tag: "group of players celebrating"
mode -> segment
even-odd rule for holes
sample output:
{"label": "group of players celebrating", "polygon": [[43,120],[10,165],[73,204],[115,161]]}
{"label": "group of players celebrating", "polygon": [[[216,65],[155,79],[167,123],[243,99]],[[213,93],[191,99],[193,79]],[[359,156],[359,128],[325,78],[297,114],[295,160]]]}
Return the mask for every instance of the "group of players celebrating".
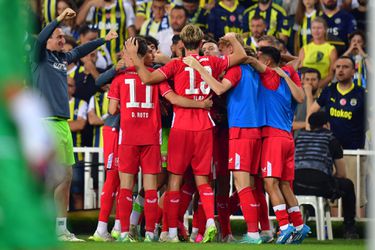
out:
{"label": "group of players celebrating", "polygon": [[[140,214],[144,210],[145,226],[145,241],[178,242],[187,235],[182,220],[195,192],[195,209],[190,241],[206,243],[214,240],[218,232],[215,222],[215,198],[212,183],[216,178],[216,207],[222,242],[236,241],[231,233],[229,216],[240,208],[247,224],[247,232],[238,242],[252,244],[271,242],[273,237],[268,218],[268,211],[264,190],[268,193],[280,228],[276,244],[300,244],[311,230],[303,221],[297,201],[291,187],[294,176],[294,142],[291,132],[295,105],[304,101],[304,94],[298,74],[292,66],[281,66],[281,54],[274,46],[259,47],[257,55],[244,48],[234,33],[228,33],[220,40],[226,44],[223,57],[199,55],[204,33],[195,25],[186,25],[180,34],[185,50],[186,57],[172,60],[156,70],[152,69],[152,51],[142,37],[127,39],[122,56],[126,67],[115,75],[108,94],[110,117],[120,116],[120,126],[113,124],[103,128],[105,162],[107,170],[107,178],[103,188],[98,226],[91,239],[97,241],[113,241],[112,236],[123,242],[137,242],[135,230]],[[168,140],[167,171],[162,168],[161,143],[162,133],[165,145],[166,129],[162,129],[160,100],[162,96],[173,105],[173,118]],[[227,113],[227,125],[215,127],[213,116],[216,101],[212,110],[212,94],[215,100],[225,100]],[[107,228],[108,218],[117,193],[117,222],[111,236]],[[133,188],[140,167],[143,175],[143,188],[133,204]],[[229,170],[233,173],[236,191],[229,198]],[[158,199],[158,190],[166,184],[166,191]],[[160,236],[157,229],[161,222],[162,228]]]}

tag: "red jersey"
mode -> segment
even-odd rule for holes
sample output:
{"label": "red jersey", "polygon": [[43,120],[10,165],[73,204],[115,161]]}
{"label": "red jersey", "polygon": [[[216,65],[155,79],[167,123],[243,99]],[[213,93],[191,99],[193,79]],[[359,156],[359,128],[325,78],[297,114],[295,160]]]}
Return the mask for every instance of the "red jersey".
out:
{"label": "red jersey", "polygon": [[[280,77],[276,71],[271,68],[267,67],[265,72],[261,73],[260,74],[261,81],[263,85],[267,88],[272,90],[276,90],[278,87],[280,83]],[[295,69],[291,66],[290,65],[286,65],[281,68],[283,70],[288,73],[288,74],[291,79],[298,87],[302,87],[301,81],[299,76]]]}
{"label": "red jersey", "polygon": [[[175,91],[178,95],[191,99],[197,100],[197,101],[206,99],[210,95],[211,90],[207,83],[203,81],[199,73],[184,63],[183,63],[182,59],[176,59],[158,69],[168,79],[173,79],[174,83]],[[183,108],[174,105],[174,118],[171,127],[185,130],[196,131],[206,130],[213,127],[215,124],[212,119],[208,110],[203,109]],[[210,72],[215,79],[217,80],[221,73],[228,68],[229,62],[228,58],[223,59],[213,56],[205,56],[191,55],[194,57]]]}
{"label": "red jersey", "polygon": [[139,77],[134,67],[132,67],[127,69],[113,80],[108,94],[108,98],[115,99],[120,101],[120,121],[121,135],[120,144],[133,145],[157,145],[161,144],[161,119],[159,101],[159,93],[164,94],[164,95],[171,90],[166,82],[153,86],[144,84]]}

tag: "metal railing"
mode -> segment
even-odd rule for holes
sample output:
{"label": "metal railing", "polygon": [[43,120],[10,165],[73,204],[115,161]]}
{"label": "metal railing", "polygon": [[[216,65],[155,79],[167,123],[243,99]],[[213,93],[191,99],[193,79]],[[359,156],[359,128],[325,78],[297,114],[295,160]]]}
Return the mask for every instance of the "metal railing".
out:
{"label": "metal railing", "polygon": [[[92,209],[100,207],[100,194],[101,194],[105,178],[104,167],[104,161],[103,150],[99,148],[81,147],[77,147],[73,149],[75,153],[82,153],[84,156],[84,163],[85,161],[84,170],[84,209]],[[361,176],[360,170],[361,156],[375,156],[375,151],[361,150],[344,150],[344,156],[357,156],[357,162],[356,169],[357,175],[356,188],[357,192],[356,197],[358,197],[356,200],[356,205],[357,217],[361,220],[367,220],[367,218],[360,218],[360,200],[359,198],[362,191],[361,188],[360,178]],[[94,154],[98,154],[98,189],[96,193],[93,187],[92,168],[92,162]],[[342,212],[342,203],[340,198],[338,204],[338,213],[337,217],[332,217],[332,220],[336,220],[343,221]],[[231,216],[232,219],[242,219],[242,216]],[[139,180],[140,184],[142,180],[140,173],[138,176]],[[233,178],[231,178],[230,186],[233,187]],[[270,217],[271,219],[274,217]]]}

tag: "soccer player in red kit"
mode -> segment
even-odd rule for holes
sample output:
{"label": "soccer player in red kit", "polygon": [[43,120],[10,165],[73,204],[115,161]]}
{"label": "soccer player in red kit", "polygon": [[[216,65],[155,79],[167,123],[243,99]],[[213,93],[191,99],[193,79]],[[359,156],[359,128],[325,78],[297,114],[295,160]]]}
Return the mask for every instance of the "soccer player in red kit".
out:
{"label": "soccer player in red kit", "polygon": [[[161,170],[161,154],[160,150],[161,138],[161,120],[159,102],[159,92],[171,102],[184,107],[201,108],[205,108],[205,102],[201,102],[192,100],[178,96],[174,93],[166,82],[163,83],[158,86],[151,86],[143,84],[129,58],[125,52],[124,59],[127,67],[123,74],[118,75],[113,81],[108,96],[111,100],[109,108],[110,114],[115,114],[119,112],[120,105],[120,144],[118,149],[119,159],[120,192],[119,197],[119,209],[121,225],[121,232],[120,241],[125,242],[132,242],[136,241],[129,235],[129,220],[132,209],[132,192],[134,184],[134,178],[138,171],[139,166],[141,166],[143,175],[143,184],[145,192],[145,204],[144,208],[146,221],[146,232],[145,241],[150,243],[154,238],[154,231],[158,207],[157,184],[157,175]],[[138,44],[137,55],[142,64],[148,51],[146,40],[140,38],[135,38]]]}
{"label": "soccer player in red kit", "polygon": [[[262,139],[263,137],[261,164],[262,175],[264,178],[265,188],[270,197],[276,217],[280,227],[280,233],[276,242],[278,244],[293,243],[301,243],[310,231],[309,227],[304,225],[300,210],[292,189],[290,183],[294,178],[294,141],[291,133],[295,107],[297,103],[302,103],[304,99],[304,94],[298,74],[291,66],[278,67],[281,59],[280,51],[273,47],[261,47],[258,53],[259,61],[254,59],[250,62],[260,73],[262,83],[259,89],[259,104],[260,114],[265,115],[266,119],[265,125],[262,129]],[[289,225],[289,217],[293,225]]]}
{"label": "soccer player in red kit", "polygon": [[[214,221],[214,195],[211,187],[208,183],[208,178],[211,171],[213,140],[212,128],[215,125],[208,111],[203,109],[184,109],[174,106],[174,118],[169,138],[168,153],[168,170],[170,173],[168,185],[167,200],[167,205],[169,209],[168,219],[169,231],[169,242],[179,242],[177,235],[178,216],[180,196],[180,189],[184,174],[188,166],[191,165],[194,174],[197,187],[201,198],[207,221],[203,242],[209,242],[215,237],[217,230]],[[153,84],[161,82],[167,79],[173,79],[176,93],[185,97],[196,100],[203,100],[209,97],[211,89],[194,69],[185,65],[181,59],[172,60],[166,65],[151,73],[149,72],[135,55],[136,47],[132,45],[131,38],[126,45],[130,53],[142,81],[148,84]],[[234,54],[224,59],[208,56],[199,56],[198,54],[204,35],[202,31],[197,27],[193,25],[188,25],[183,28],[180,34],[181,39],[185,47],[186,55],[193,55],[217,79],[221,73],[229,67],[240,63],[246,59],[246,54],[242,47],[235,38],[234,34],[226,34],[227,38],[233,43],[235,50]]]}

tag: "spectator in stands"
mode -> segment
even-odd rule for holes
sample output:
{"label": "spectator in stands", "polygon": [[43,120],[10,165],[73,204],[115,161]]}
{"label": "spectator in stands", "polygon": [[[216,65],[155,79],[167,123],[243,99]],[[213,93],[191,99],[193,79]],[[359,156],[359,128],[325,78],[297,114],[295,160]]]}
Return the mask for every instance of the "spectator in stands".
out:
{"label": "spectator in stands", "polygon": [[177,6],[173,7],[170,13],[170,27],[166,29],[162,30],[158,32],[157,33],[156,37],[159,42],[159,48],[160,52],[168,56],[169,58],[172,54],[171,49],[172,41],[172,37],[180,33],[182,29],[187,23],[188,18],[187,15],[188,15],[187,11],[184,7],[176,5]]}
{"label": "spectator in stands", "polygon": [[[346,175],[345,162],[343,156],[343,150],[339,142],[329,129],[329,123],[325,112],[322,111],[311,114],[308,120],[312,131],[301,131],[296,139],[295,171],[294,190],[297,195],[311,195],[322,196],[328,199],[335,199],[342,198],[343,204],[344,226],[344,238],[349,239],[358,239],[355,226],[356,197],[353,183]],[[333,170],[333,164],[335,167]]]}
{"label": "spectator in stands", "polygon": [[[75,147],[82,147],[82,132],[87,122],[87,103],[83,100],[73,97],[75,90],[75,84],[74,79],[68,76],[68,90],[70,111],[70,117],[68,121],[69,126],[72,133],[73,145]],[[83,209],[83,203],[84,167],[84,159],[82,153],[75,153],[74,155],[76,163],[73,167],[73,175],[72,179],[71,192],[72,196],[71,198],[72,202],[70,208],[76,210]]]}
{"label": "spectator in stands", "polygon": [[244,7],[237,2],[239,1],[231,0],[223,0],[216,3],[215,8],[211,9],[210,13],[208,17],[208,33],[216,40],[222,37],[227,33],[231,32],[238,33],[242,33],[243,30],[242,25],[242,18],[244,10]]}
{"label": "spectator in stands", "polygon": [[270,0],[259,0],[258,3],[252,6],[245,11],[243,19],[243,31],[246,35],[246,33],[250,32],[250,27],[253,16],[258,15],[264,18],[267,24],[267,35],[271,35],[280,38],[286,42],[287,42],[288,38],[290,35],[290,29],[289,24],[285,10],[279,5],[274,3]]}
{"label": "spectator in stands", "polygon": [[152,17],[144,21],[140,29],[140,30],[139,34],[145,36],[152,36],[156,38],[157,38],[157,33],[170,27],[170,21],[168,15],[166,11],[166,4],[167,4],[166,0],[152,0],[151,11],[152,9]]}
{"label": "spectator in stands", "polygon": [[358,2],[359,4],[357,8],[351,10],[351,14],[353,15],[357,22],[357,28],[360,30],[365,31],[363,32],[367,31],[367,10],[368,12],[367,4],[367,0],[358,0]]}
{"label": "spectator in stands", "polygon": [[355,70],[356,70],[353,81],[355,85],[360,86],[364,88],[367,88],[368,73],[368,69],[371,69],[370,64],[367,53],[365,52],[366,48],[366,37],[364,32],[359,30],[352,33],[349,37],[349,43],[350,45],[348,50],[344,54],[344,56],[349,56],[354,60],[355,64]]}
{"label": "spectator in stands", "polygon": [[[95,25],[85,23],[80,26],[79,31],[79,42],[80,44],[84,44],[90,41],[97,39],[99,35],[99,31]],[[112,65],[111,55],[106,46],[102,46],[97,49],[97,56],[96,67],[104,70],[108,68],[108,67]]]}
{"label": "spectator in stands", "polygon": [[337,58],[337,53],[335,47],[331,45],[326,41],[327,31],[327,25],[325,20],[320,17],[316,17],[312,22],[311,26],[312,32],[312,41],[308,44],[302,47],[299,54],[299,59],[302,67],[306,67],[313,68],[317,69],[321,75],[321,79],[319,83],[319,88],[324,88],[333,78],[333,65]]}
{"label": "spectator in stands", "polygon": [[249,36],[244,39],[244,43],[248,46],[255,50],[258,46],[258,42],[260,38],[266,34],[267,25],[263,17],[259,16],[260,15],[256,15],[251,19],[250,26],[250,31]]}
{"label": "spectator in stands", "polygon": [[296,14],[298,7],[298,1],[292,0],[282,0],[280,4],[286,12],[288,17]]}
{"label": "spectator in stands", "polygon": [[152,7],[152,1],[148,0],[142,1],[144,0],[139,1],[137,0],[136,3],[136,11],[135,24],[135,28],[138,33],[141,28],[143,23],[147,20],[152,18],[152,10],[151,5]]}
{"label": "spectator in stands", "polygon": [[[353,79],[355,72],[355,63],[350,57],[342,56],[336,61],[335,74],[338,83],[331,84],[325,88],[318,99],[313,104],[308,114],[316,112],[323,106],[331,124],[331,130],[344,149],[363,149],[365,141],[365,90],[361,87],[357,86],[353,83]],[[344,156],[347,168],[346,170],[348,178],[351,179],[357,188],[357,156]],[[360,168],[360,182],[361,188],[360,204],[363,208],[367,202],[366,195],[365,183],[367,171],[364,162],[365,159],[361,157]]]}
{"label": "spectator in stands", "polygon": [[133,7],[127,0],[110,0],[106,1],[102,0],[85,0],[79,11],[76,21],[77,25],[81,25],[86,21],[90,22],[98,28],[100,36],[103,36],[111,30],[115,31],[119,34],[119,38],[106,43],[106,47],[110,53],[112,62],[116,63],[118,59],[119,53],[122,49],[126,38],[135,35],[134,20],[135,19]]}
{"label": "spectator in stands", "polygon": [[352,15],[345,10],[339,8],[337,4],[337,0],[322,0],[324,8],[322,17],[326,20],[328,28],[328,39],[331,44],[336,46],[339,55],[341,55],[345,50],[346,45],[348,41],[348,36],[356,30],[357,26],[356,21]]}
{"label": "spectator in stands", "polygon": [[201,28],[203,31],[207,30],[208,26],[208,17],[209,11],[199,6],[199,0],[183,0],[183,5],[186,10],[187,10],[188,14],[188,22],[192,24],[194,24]]}
{"label": "spectator in stands", "polygon": [[97,53],[98,52],[94,51],[89,54],[81,59],[73,75],[76,83],[76,90],[74,96],[80,99],[82,99],[88,102],[92,95],[97,92],[98,88],[95,85],[95,80],[99,75],[101,70],[100,70],[95,66],[97,58]]}
{"label": "spectator in stands", "polygon": [[321,6],[319,0],[298,0],[298,4],[297,9],[294,20],[294,24],[292,27],[292,35],[290,41],[293,45],[293,49],[294,55],[298,55],[301,48],[311,42],[312,38],[311,25],[312,20],[317,16],[322,16]]}
{"label": "spectator in stands", "polygon": [[293,129],[295,137],[297,136],[301,129],[305,129],[306,125],[306,117],[309,110],[316,98],[316,94],[318,89],[318,85],[320,78],[320,73],[318,70],[310,68],[303,68],[301,78],[302,86],[304,90],[305,94],[305,99],[303,103],[297,105],[295,114],[295,118],[293,122]]}
{"label": "spectator in stands", "polygon": [[[76,29],[76,25],[75,18],[67,20],[64,20],[60,25],[60,27],[66,36],[67,35],[77,38],[78,37],[78,33]],[[76,11],[77,9],[74,3],[70,0],[58,0],[57,3],[57,15],[60,15],[66,8],[70,8]]]}

